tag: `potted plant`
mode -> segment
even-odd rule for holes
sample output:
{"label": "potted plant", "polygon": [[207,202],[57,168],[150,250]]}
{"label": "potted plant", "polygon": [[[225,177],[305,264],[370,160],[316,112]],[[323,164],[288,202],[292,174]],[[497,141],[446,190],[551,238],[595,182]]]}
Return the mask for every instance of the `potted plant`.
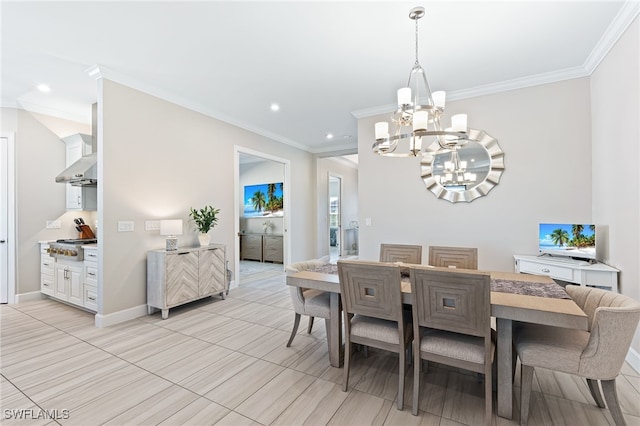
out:
{"label": "potted plant", "polygon": [[220,209],[213,208],[212,206],[206,206],[198,211],[192,207],[190,209],[189,215],[195,224],[199,232],[198,238],[201,246],[208,246],[210,242],[210,236],[208,233],[216,224],[218,220],[217,215],[220,211]]}

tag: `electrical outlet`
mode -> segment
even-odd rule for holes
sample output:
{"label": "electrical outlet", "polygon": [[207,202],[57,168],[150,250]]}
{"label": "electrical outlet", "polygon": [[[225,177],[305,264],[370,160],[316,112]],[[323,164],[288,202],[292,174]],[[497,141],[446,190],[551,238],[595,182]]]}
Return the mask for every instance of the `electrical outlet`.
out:
{"label": "electrical outlet", "polygon": [[370,218],[365,218],[365,225],[369,227],[372,226],[372,219]]}
{"label": "electrical outlet", "polygon": [[132,221],[118,221],[118,232],[133,232],[134,230],[134,222]]}
{"label": "electrical outlet", "polygon": [[145,231],[153,231],[160,230],[160,221],[158,220],[148,220],[150,221],[145,221]]}
{"label": "electrical outlet", "polygon": [[52,221],[46,221],[46,229],[60,229],[61,227],[61,221],[59,220],[54,220]]}

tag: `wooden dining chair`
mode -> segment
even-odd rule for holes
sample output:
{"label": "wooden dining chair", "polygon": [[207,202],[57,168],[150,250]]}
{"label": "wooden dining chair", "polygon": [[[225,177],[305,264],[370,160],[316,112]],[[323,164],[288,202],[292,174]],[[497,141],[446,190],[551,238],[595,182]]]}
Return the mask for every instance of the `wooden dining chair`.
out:
{"label": "wooden dining chair", "polygon": [[391,263],[396,262],[400,262],[414,264],[422,264],[422,245],[384,244],[384,243],[380,245],[380,262],[387,262]]}
{"label": "wooden dining chair", "polygon": [[492,366],[495,350],[495,345],[491,337],[490,307],[490,274],[485,272],[455,270],[421,266],[411,266],[410,273],[412,294],[414,369],[414,382],[412,415],[418,415],[420,386],[421,360],[432,361],[484,374],[485,406],[485,424],[491,424],[492,410]]}
{"label": "wooden dining chair", "polygon": [[432,266],[439,267],[457,268],[474,270],[478,269],[477,252],[477,248],[457,247],[433,246],[429,246],[429,260],[428,264]]}
{"label": "wooden dining chair", "polygon": [[405,353],[412,339],[411,317],[403,311],[401,292],[401,276],[400,267],[396,265],[352,260],[339,260],[338,266],[345,327],[345,348],[343,382],[343,391],[347,391],[351,361],[352,343],[360,344],[398,353],[399,357],[399,378],[397,400],[398,411],[403,409],[405,366],[406,362]]}
{"label": "wooden dining chair", "polygon": [[[616,426],[626,425],[618,400],[616,388],[616,381],[640,319],[640,303],[630,297],[609,291],[589,287],[568,285],[566,291],[576,303],[588,315],[590,330],[585,331],[527,323],[521,323],[514,329],[514,344],[521,363],[521,380],[520,425],[527,425],[534,366],[575,375],[585,378],[590,391],[598,407],[605,408],[605,400]],[[600,392],[598,381],[602,387],[604,401]]]}

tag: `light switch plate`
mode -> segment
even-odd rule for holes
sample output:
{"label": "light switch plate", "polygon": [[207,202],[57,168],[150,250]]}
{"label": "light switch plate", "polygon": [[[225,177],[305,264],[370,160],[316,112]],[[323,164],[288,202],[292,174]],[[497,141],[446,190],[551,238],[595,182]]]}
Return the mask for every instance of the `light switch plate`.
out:
{"label": "light switch plate", "polygon": [[46,221],[46,229],[60,229],[61,227],[61,221],[59,220],[54,220],[52,221]]}
{"label": "light switch plate", "polygon": [[145,221],[145,231],[153,231],[160,230],[160,221],[158,220],[147,220],[149,221]]}
{"label": "light switch plate", "polygon": [[134,222],[132,221],[118,221],[118,232],[133,232],[134,230]]}

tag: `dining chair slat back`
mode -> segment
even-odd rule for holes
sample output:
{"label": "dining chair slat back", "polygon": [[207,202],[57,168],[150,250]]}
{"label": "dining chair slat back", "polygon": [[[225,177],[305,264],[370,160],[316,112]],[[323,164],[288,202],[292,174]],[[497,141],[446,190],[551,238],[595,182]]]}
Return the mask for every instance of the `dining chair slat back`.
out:
{"label": "dining chair slat back", "polygon": [[414,375],[413,414],[418,414],[421,359],[444,364],[484,374],[485,386],[485,424],[491,424],[492,402],[492,365],[495,346],[491,338],[491,327],[490,274],[485,272],[417,266],[412,266],[410,272],[413,304],[414,350]]}
{"label": "dining chair slat back", "polygon": [[390,244],[380,244],[380,262],[390,262],[388,263],[399,262],[413,264],[422,264],[422,245]]}
{"label": "dining chair slat back", "polygon": [[463,247],[429,246],[429,265],[437,267],[441,267],[456,268],[474,270],[478,269],[478,248]]}
{"label": "dining chair slat back", "polygon": [[401,267],[393,264],[352,260],[339,260],[338,268],[345,327],[345,351],[343,381],[343,391],[347,391],[351,360],[352,344],[356,343],[394,352],[399,354],[399,376],[397,400],[397,408],[403,410],[405,363],[405,352],[412,339],[411,317],[403,309],[401,293]]}

